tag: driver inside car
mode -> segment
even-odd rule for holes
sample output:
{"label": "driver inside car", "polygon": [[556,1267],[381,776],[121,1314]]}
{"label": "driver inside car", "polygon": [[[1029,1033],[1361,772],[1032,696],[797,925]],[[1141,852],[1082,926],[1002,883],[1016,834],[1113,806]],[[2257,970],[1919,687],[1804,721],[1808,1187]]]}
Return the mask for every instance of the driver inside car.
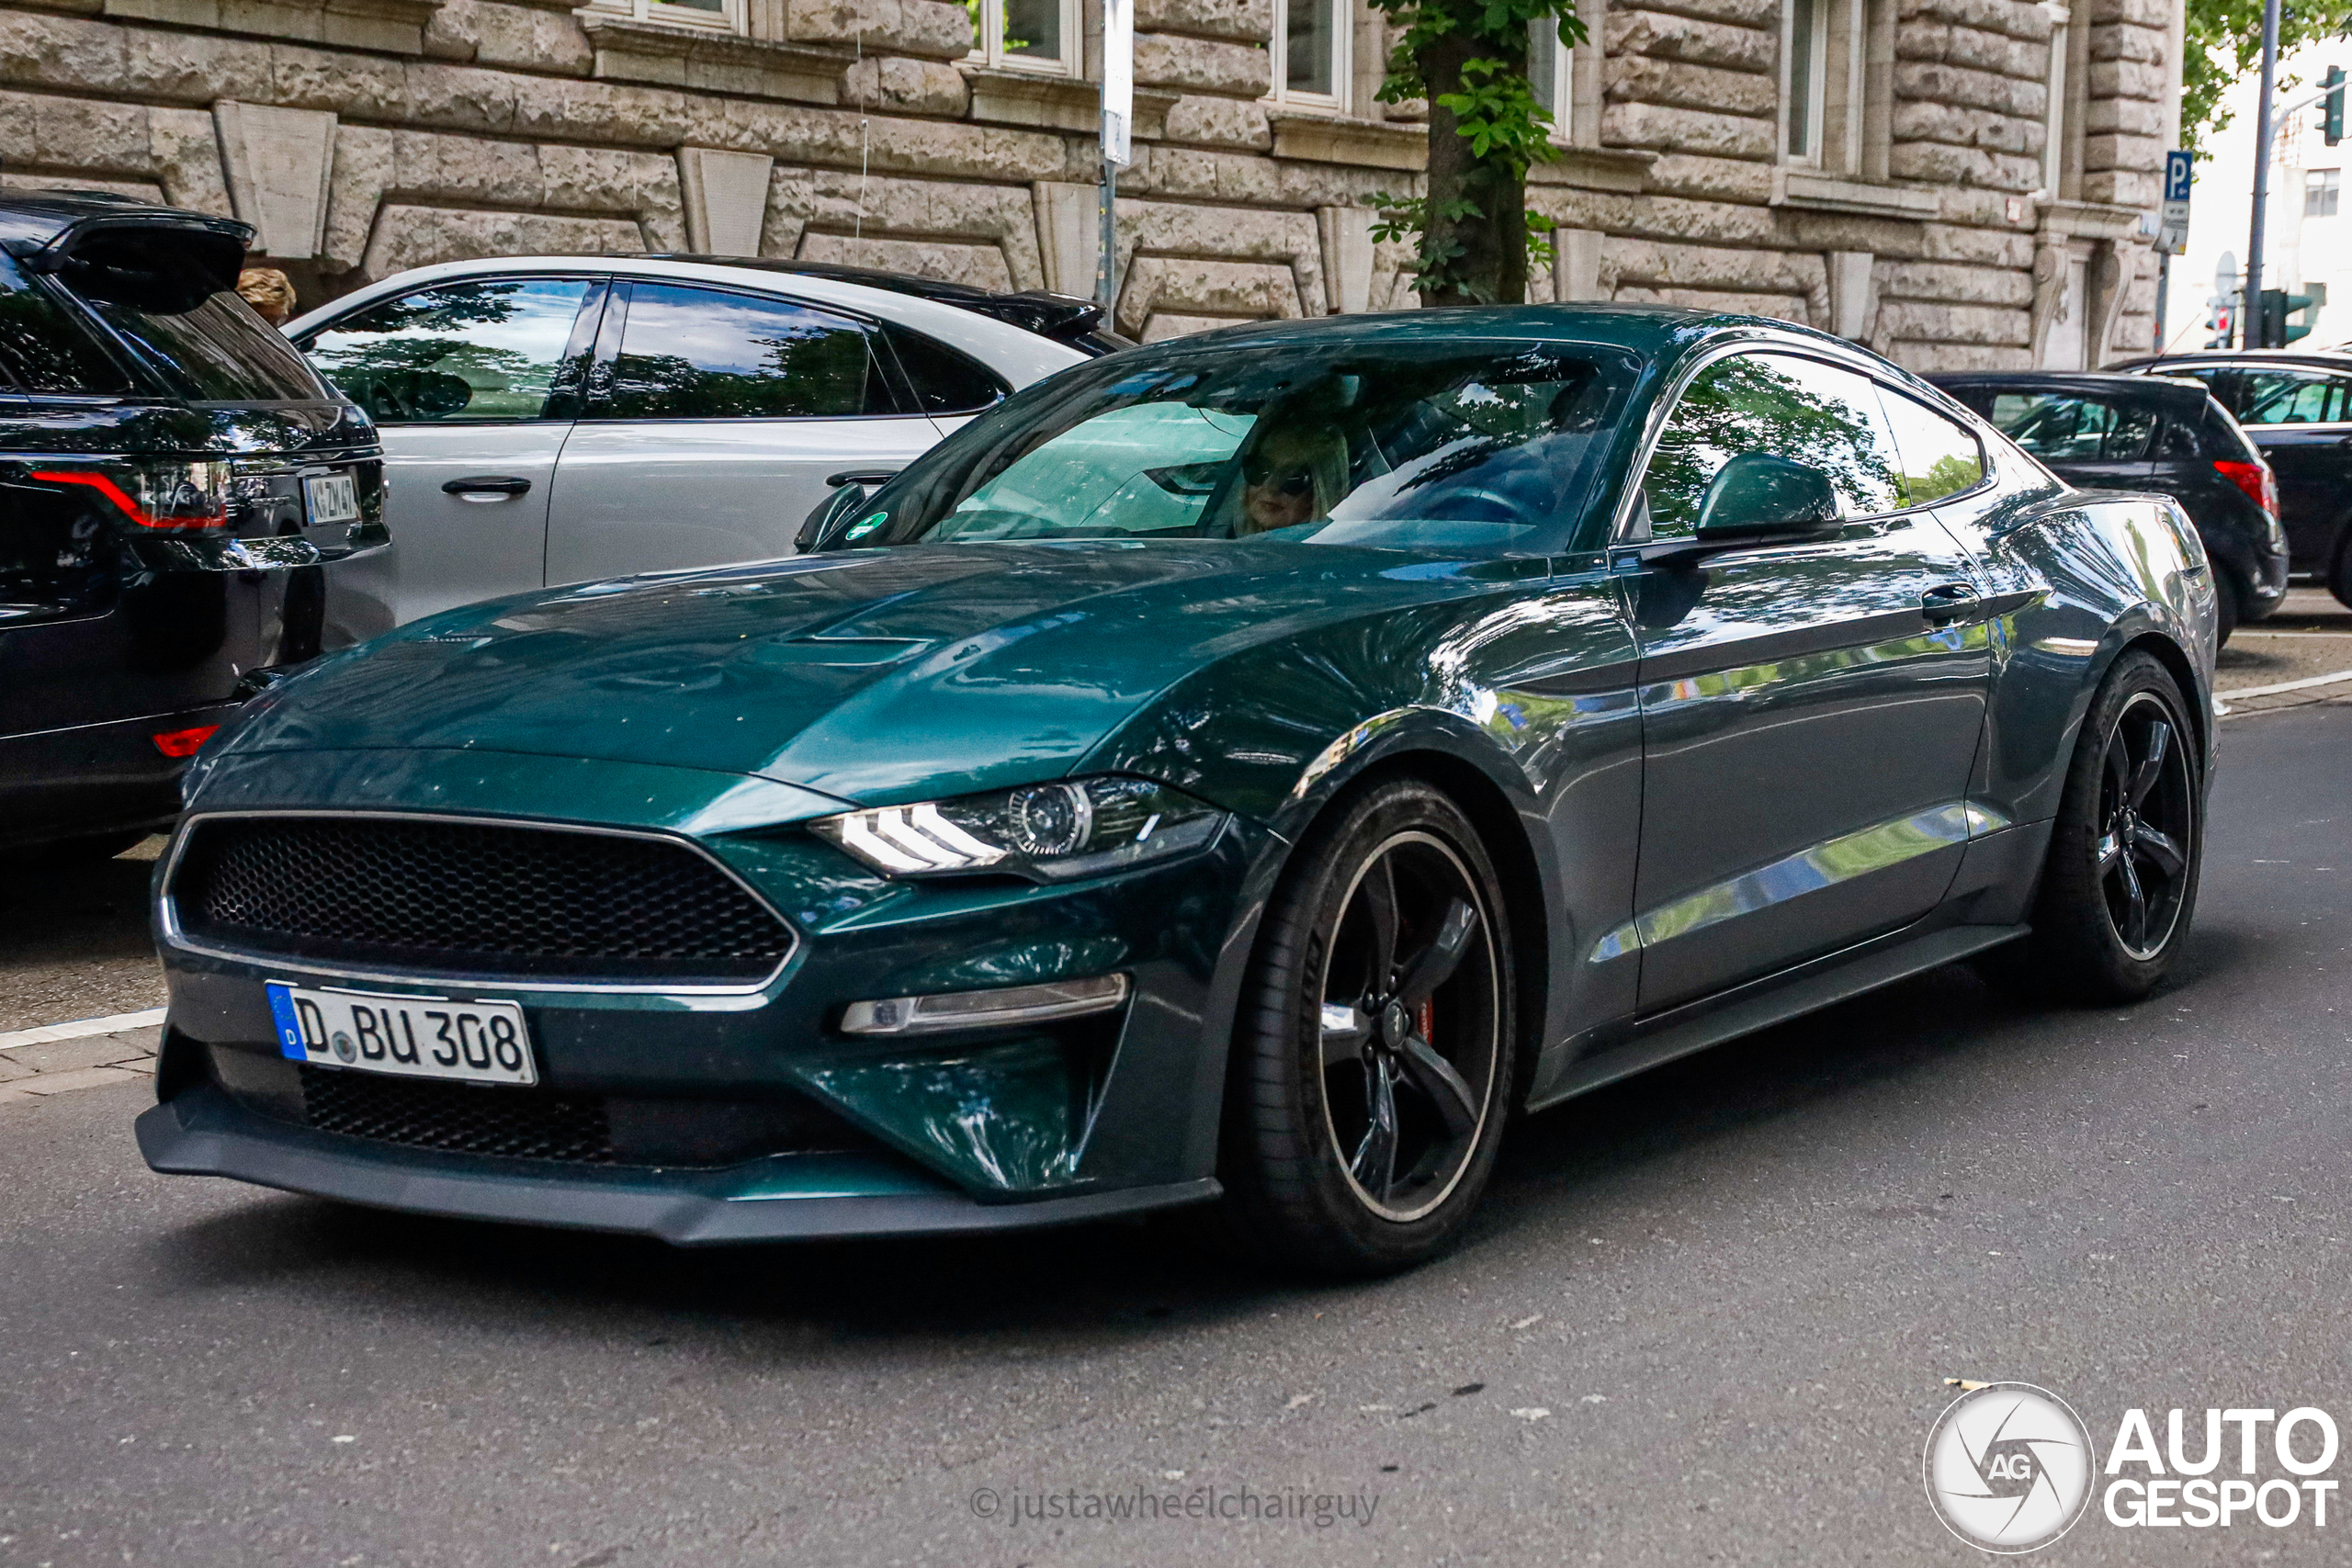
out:
{"label": "driver inside car", "polygon": [[1233,530],[1238,537],[1301,525],[1327,518],[1350,489],[1347,437],[1331,421],[1316,413],[1289,417],[1271,410],[1261,420],[1241,454],[1240,514]]}

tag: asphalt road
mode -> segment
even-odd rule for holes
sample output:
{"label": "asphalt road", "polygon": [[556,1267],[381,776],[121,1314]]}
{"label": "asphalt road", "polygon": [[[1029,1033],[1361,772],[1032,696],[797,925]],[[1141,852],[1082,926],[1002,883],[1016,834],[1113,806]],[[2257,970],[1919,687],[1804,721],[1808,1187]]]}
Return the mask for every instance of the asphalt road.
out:
{"label": "asphalt road", "polygon": [[[2339,990],[2352,895],[2352,708],[2330,704],[2230,722],[2195,946],[2179,982],[2134,1010],[2045,1013],[2009,1004],[1955,969],[1676,1066],[1521,1125],[1472,1245],[1408,1279],[1344,1289],[1274,1284],[1203,1260],[1159,1228],[1102,1229],[1004,1241],[675,1254],[651,1246],[398,1218],[142,1169],[128,1128],[141,1092],[107,1088],[0,1109],[0,1563],[422,1565],[1445,1563],[1957,1563],[1984,1560],[1943,1531],[1922,1498],[1920,1447],[1955,1378],[2030,1380],[2072,1402],[2104,1450],[2126,1408],[2233,1406],[2324,1406],[2352,1427],[2352,1223],[2343,1192],[2351,1010]],[[2094,1508],[2041,1562],[2076,1563],[2317,1562],[2352,1556],[2352,1515],[2280,1529],[2122,1530]],[[1205,1494],[1359,1497],[1357,1520],[1038,1521],[1037,1495]]]}

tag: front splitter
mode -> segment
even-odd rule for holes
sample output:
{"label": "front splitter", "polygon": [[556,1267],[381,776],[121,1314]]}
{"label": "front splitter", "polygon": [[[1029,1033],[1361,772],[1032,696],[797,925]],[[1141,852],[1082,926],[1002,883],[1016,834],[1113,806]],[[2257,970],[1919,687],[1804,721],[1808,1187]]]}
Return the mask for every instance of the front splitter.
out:
{"label": "front splitter", "polygon": [[1014,1201],[980,1202],[955,1189],[856,1156],[781,1156],[715,1170],[588,1168],[555,1175],[546,1163],[441,1154],[314,1132],[247,1111],[213,1085],[205,1083],[148,1111],[135,1123],[141,1154],[156,1172],[224,1177],[272,1188],[402,1213],[653,1236],[677,1246],[1004,1232],[1085,1223],[1215,1200],[1222,1190],[1214,1179]]}

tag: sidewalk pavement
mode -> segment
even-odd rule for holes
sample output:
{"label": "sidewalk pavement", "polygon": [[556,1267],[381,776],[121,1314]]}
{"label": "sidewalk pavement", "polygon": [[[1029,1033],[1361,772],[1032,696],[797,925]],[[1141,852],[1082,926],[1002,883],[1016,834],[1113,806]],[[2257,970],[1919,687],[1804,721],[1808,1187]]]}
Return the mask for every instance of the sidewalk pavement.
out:
{"label": "sidewalk pavement", "polygon": [[0,1106],[83,1089],[149,1079],[159,1046],[161,1028],[145,1027],[103,1035],[27,1044],[0,1050]]}

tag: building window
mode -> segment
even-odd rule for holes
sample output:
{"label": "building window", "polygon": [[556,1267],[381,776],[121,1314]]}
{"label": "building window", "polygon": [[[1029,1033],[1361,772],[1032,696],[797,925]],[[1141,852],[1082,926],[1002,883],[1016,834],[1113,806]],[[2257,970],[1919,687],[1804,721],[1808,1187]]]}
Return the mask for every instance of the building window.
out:
{"label": "building window", "polygon": [[2338,215],[2340,194],[2340,169],[2309,170],[2305,177],[2304,217],[2309,218],[2332,217]]}
{"label": "building window", "polygon": [[1812,165],[1821,164],[1825,118],[1825,68],[1829,51],[1829,13],[1834,0],[1790,0],[1785,8],[1787,35],[1784,43],[1784,58],[1787,62],[1784,100],[1787,107],[1786,157],[1790,163]]}
{"label": "building window", "polygon": [[1885,182],[1891,152],[1894,6],[1892,0],[1789,0],[1784,8],[1783,69],[1784,161],[1839,178]]}
{"label": "building window", "polygon": [[584,9],[590,14],[617,15],[637,20],[742,31],[742,0],[593,0]]}
{"label": "building window", "polygon": [[1074,53],[1080,32],[1077,0],[966,0],[974,28],[974,47],[968,58],[980,63],[1061,74],[1075,74]]}
{"label": "building window", "polygon": [[1536,103],[1552,115],[1551,141],[1565,143],[1572,141],[1575,62],[1575,51],[1559,39],[1556,19],[1545,18],[1530,23],[1529,77]]}
{"label": "building window", "polygon": [[1345,87],[1350,69],[1348,12],[1340,0],[1273,0],[1273,36],[1277,42],[1271,99],[1283,103],[1343,110]]}
{"label": "building window", "polygon": [[2080,200],[2088,117],[2089,30],[2078,7],[2046,0],[2042,7],[2051,21],[2047,85],[2049,104],[2043,164],[2043,189],[2051,199]]}

